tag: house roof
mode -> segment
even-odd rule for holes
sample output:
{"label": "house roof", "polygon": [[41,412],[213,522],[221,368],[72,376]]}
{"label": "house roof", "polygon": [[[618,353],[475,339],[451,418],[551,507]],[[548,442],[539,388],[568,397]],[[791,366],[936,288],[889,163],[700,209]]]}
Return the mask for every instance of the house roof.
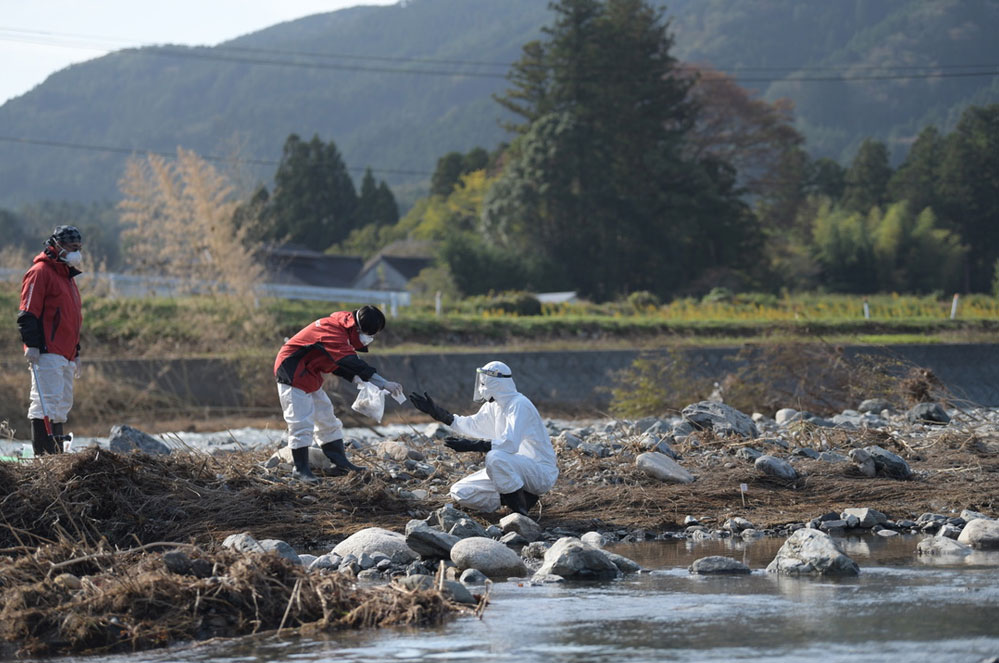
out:
{"label": "house roof", "polygon": [[264,248],[261,253],[265,264],[267,282],[275,284],[298,285],[305,285],[321,287],[346,288],[351,286],[361,270],[364,261],[357,256],[329,255],[306,249],[285,246]]}

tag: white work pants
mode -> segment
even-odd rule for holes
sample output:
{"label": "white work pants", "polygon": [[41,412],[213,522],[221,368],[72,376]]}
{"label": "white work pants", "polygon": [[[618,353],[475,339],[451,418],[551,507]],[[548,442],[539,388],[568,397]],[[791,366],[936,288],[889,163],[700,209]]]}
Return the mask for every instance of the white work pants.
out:
{"label": "white work pants", "polygon": [[65,423],[73,404],[74,396],[74,376],[76,364],[61,355],[52,353],[42,353],[39,358],[36,371],[32,371],[30,401],[28,412],[28,419],[42,419],[47,415],[52,423]]}
{"label": "white work pants", "polygon": [[557,470],[537,462],[525,456],[491,449],[486,455],[485,468],[466,477],[453,484],[450,490],[451,497],[461,506],[485,512],[497,511],[501,506],[500,495],[514,492],[522,488],[536,495],[541,495],[551,489],[558,475]]}
{"label": "white work pants", "polygon": [[284,418],[288,427],[288,446],[293,449],[311,446],[314,439],[317,446],[343,438],[342,422],[335,416],[332,403],[322,388],[310,393],[283,383],[278,383],[277,387]]}

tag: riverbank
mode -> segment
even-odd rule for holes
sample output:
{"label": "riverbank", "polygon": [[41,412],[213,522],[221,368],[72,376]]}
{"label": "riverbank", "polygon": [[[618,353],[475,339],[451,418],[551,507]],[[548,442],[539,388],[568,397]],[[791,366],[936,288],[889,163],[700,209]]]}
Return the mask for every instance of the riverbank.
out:
{"label": "riverbank", "polygon": [[[0,464],[0,496],[5,522],[0,528],[0,578],[5,578],[0,603],[8,646],[39,654],[160,646],[183,639],[242,634],[281,627],[296,591],[333,591],[357,596],[352,608],[336,611],[341,618],[369,600],[352,585],[323,585],[323,577],[282,561],[239,563],[223,545],[228,537],[246,532],[257,540],[282,541],[299,555],[326,555],[353,534],[372,527],[404,534],[413,519],[429,519],[448,504],[450,484],[482,466],[482,454],[457,454],[442,445],[443,426],[383,427],[383,434],[352,439],[349,454],[370,471],[341,477],[325,474],[317,486],[293,480],[290,465],[275,456],[281,440],[239,431],[197,442],[178,433],[159,437],[169,454],[125,453],[94,446],[68,454]],[[596,532],[609,541],[637,542],[753,529],[758,535],[782,536],[808,525],[831,532],[860,525],[839,517],[848,509],[874,509],[885,517],[876,527],[894,533],[935,533],[964,522],[962,513],[999,515],[999,410],[948,410],[933,424],[929,408],[914,420],[912,411],[845,411],[830,420],[784,409],[776,419],[748,416],[718,404],[701,403],[674,419],[548,421],[562,470],[558,483],[531,512],[546,547],[560,537]],[[217,613],[188,614],[206,591],[248,564],[254,569],[237,593],[211,594],[219,602]],[[501,513],[468,513],[476,529],[518,548]],[[203,577],[166,571],[165,551],[179,552],[216,570]],[[463,607],[434,592],[416,597],[417,605],[430,600],[438,620]],[[255,615],[252,601],[234,598],[256,592],[272,597],[267,620]],[[330,617],[306,609],[283,626],[296,629]],[[176,626],[151,606],[179,605],[186,615]],[[73,639],[66,631],[65,614],[87,614]],[[367,579],[409,573],[393,561]],[[177,592],[172,597],[152,591],[166,579]],[[400,613],[425,616],[426,608],[404,603]],[[342,561],[333,572],[348,575],[361,571]],[[101,603],[113,590],[120,600]]]}

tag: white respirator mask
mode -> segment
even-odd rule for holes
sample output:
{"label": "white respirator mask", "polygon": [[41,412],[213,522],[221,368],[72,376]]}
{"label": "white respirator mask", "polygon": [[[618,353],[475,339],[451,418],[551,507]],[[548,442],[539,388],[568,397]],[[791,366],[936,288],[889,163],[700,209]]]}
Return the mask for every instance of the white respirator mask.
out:
{"label": "white respirator mask", "polygon": [[359,335],[360,342],[365,346],[369,345],[374,341],[374,336],[366,334],[362,332]]}

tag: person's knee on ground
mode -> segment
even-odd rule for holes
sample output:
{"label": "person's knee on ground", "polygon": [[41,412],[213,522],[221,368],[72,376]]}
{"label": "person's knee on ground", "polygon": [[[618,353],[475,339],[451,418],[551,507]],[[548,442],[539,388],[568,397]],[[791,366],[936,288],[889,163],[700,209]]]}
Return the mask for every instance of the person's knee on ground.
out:
{"label": "person's knee on ground", "polygon": [[333,441],[321,444],[321,448],[325,456],[338,468],[354,472],[366,471],[366,467],[355,465],[347,458],[345,451],[344,443],[342,439],[338,439]]}

